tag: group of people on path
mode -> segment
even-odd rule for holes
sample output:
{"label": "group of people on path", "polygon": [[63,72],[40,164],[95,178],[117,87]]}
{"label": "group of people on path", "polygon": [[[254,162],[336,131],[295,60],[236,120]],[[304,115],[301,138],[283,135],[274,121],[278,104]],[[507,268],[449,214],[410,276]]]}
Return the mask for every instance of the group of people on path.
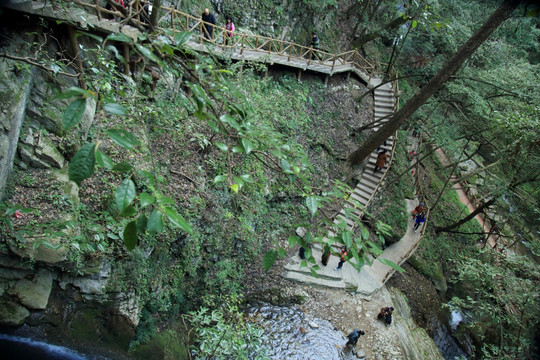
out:
{"label": "group of people on path", "polygon": [[[390,325],[392,322],[392,315],[394,311],[394,307],[382,307],[376,319],[384,321],[386,325]],[[365,335],[365,332],[359,329],[355,329],[347,335],[348,341],[346,345],[352,347],[356,346],[358,340],[361,335]]]}
{"label": "group of people on path", "polygon": [[[214,28],[216,25],[216,20],[214,15],[210,12],[208,8],[205,8],[201,16],[201,20],[204,22],[203,31],[203,36],[205,39],[212,40],[214,36]],[[225,30],[226,28],[225,37],[225,45],[229,45],[229,41],[234,35],[236,29],[231,17],[226,17]]]}

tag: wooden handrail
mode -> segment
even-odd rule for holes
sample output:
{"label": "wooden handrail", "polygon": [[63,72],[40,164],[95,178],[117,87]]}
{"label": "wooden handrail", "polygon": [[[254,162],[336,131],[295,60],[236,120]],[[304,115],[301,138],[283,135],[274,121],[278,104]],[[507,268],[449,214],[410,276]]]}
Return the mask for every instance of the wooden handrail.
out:
{"label": "wooden handrail", "polygon": [[[241,36],[241,49],[240,53],[243,54],[244,50],[262,52],[286,57],[288,62],[294,59],[300,59],[304,61],[308,60],[308,65],[315,64],[326,67],[330,72],[334,71],[337,65],[348,65],[368,73],[376,67],[371,64],[359,54],[357,50],[352,50],[336,54],[317,49],[292,42],[259,35],[241,33],[234,36]],[[157,28],[161,30],[169,29],[175,32],[186,31],[193,32],[197,37],[193,40],[198,42],[207,41],[224,48],[232,45],[226,46],[223,35],[227,30],[223,27],[204,22],[199,18],[182,12],[171,7],[162,6],[160,10],[163,15],[159,19]],[[153,4],[146,0],[137,0],[124,10],[113,9],[108,10],[100,6],[96,0],[91,3],[80,0],[66,0],[87,9],[93,9],[100,19],[104,14],[122,19],[122,24],[129,24],[141,30],[150,28],[148,13],[147,15],[145,6]],[[203,36],[209,37],[205,24],[214,27],[214,35],[211,40]]]}

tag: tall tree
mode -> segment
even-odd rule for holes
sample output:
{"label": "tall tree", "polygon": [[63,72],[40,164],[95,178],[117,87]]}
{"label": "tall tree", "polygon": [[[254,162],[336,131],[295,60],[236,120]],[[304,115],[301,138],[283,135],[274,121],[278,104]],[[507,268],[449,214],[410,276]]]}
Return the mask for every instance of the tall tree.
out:
{"label": "tall tree", "polygon": [[443,85],[477,49],[497,28],[503,21],[507,19],[523,0],[506,0],[500,6],[457,52],[454,56],[447,61],[435,76],[410,99],[385,125],[358,148],[348,156],[349,162],[354,165],[358,165],[374,150],[398,129],[421,106],[435,93],[440,89]]}

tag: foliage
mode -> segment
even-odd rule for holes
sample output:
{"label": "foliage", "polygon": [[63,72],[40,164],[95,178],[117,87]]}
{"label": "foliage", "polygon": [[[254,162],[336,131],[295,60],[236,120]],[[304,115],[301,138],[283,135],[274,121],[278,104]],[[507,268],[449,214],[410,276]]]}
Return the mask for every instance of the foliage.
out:
{"label": "foliage", "polygon": [[263,330],[258,328],[247,320],[238,308],[239,298],[232,296],[223,298],[224,302],[220,308],[210,311],[208,308],[202,307],[198,311],[189,313],[189,320],[193,328],[196,338],[196,345],[192,346],[193,352],[197,359],[266,359],[265,350],[262,346]]}

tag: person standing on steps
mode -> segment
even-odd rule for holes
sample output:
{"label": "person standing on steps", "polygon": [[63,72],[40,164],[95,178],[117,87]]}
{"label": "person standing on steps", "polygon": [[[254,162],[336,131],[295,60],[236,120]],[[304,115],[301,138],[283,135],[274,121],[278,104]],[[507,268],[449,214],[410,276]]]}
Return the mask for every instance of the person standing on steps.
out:
{"label": "person standing on steps", "polygon": [[416,206],[412,213],[412,219],[414,220],[417,216],[419,214],[423,212],[424,211],[424,207],[422,202],[420,202],[418,206]]}
{"label": "person standing on steps", "polygon": [[375,174],[377,170],[383,170],[381,169],[385,166],[387,159],[386,150],[382,150],[382,152],[378,154],[376,161],[376,163],[374,169],[373,174]]}
{"label": "person standing on steps", "polygon": [[392,307],[384,307],[382,308],[381,308],[380,312],[377,316],[378,319],[380,320],[384,319],[384,320],[387,325],[391,324],[392,320],[392,314],[394,310],[394,308]]}
{"label": "person standing on steps", "polygon": [[417,229],[424,223],[426,219],[425,218],[425,214],[422,212],[421,211],[416,217],[414,228],[414,232],[416,233]]}
{"label": "person standing on steps", "polygon": [[229,44],[229,40],[234,36],[235,26],[233,22],[231,17],[227,17],[226,20],[225,29],[227,30],[225,34],[225,45],[228,46]]}
{"label": "person standing on steps", "polygon": [[216,21],[214,15],[210,12],[208,8],[205,8],[201,18],[205,23],[204,25],[203,23],[203,37],[210,40],[213,39],[213,34],[214,26],[216,25]]}
{"label": "person standing on steps", "polygon": [[349,339],[346,345],[347,346],[351,345],[349,346],[353,347],[356,346],[358,340],[361,335],[365,335],[365,332],[359,329],[356,329],[347,335],[348,340]]}
{"label": "person standing on steps", "polygon": [[346,260],[345,258],[347,255],[347,250],[346,246],[344,246],[341,248],[340,255],[340,260],[337,267],[334,270],[336,271],[341,269],[343,265]]}

